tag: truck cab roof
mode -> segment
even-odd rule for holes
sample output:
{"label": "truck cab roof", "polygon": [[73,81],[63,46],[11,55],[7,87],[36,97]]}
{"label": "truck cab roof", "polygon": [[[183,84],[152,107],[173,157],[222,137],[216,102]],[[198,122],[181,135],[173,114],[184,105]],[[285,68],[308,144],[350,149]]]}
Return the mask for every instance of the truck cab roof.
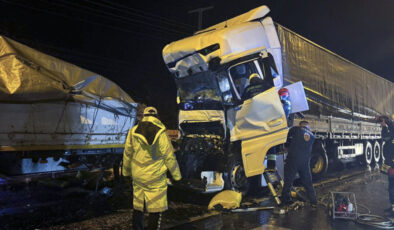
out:
{"label": "truck cab roof", "polygon": [[220,58],[220,64],[224,64],[242,57],[252,54],[261,52],[265,50],[273,54],[275,61],[281,62],[280,45],[275,29],[274,23],[270,17],[265,17],[269,11],[268,6],[261,6],[246,13],[197,32],[195,35],[168,44],[163,50],[163,58],[170,72],[179,78],[187,76],[198,72],[202,72],[208,70],[209,62],[215,58]]}

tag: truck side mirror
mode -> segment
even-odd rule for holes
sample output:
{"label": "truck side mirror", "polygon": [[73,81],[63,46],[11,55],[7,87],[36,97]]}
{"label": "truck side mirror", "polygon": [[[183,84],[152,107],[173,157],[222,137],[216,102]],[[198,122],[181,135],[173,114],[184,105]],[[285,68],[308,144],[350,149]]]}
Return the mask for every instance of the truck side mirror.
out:
{"label": "truck side mirror", "polygon": [[209,61],[208,66],[209,70],[213,71],[217,70],[220,66],[220,63],[221,59],[219,57],[215,57],[213,58]]}

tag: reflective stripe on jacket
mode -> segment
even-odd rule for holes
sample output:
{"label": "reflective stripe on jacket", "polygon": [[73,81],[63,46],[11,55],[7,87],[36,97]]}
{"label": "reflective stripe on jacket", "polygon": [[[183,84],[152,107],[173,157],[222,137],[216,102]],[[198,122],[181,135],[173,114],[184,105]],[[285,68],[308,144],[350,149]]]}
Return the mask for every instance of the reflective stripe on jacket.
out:
{"label": "reflective stripe on jacket", "polygon": [[161,212],[167,210],[167,184],[166,173],[168,169],[175,180],[180,180],[181,178],[179,167],[174,154],[172,145],[168,136],[164,125],[155,117],[149,116],[143,118],[139,124],[131,129],[126,140],[123,158],[123,176],[132,176],[133,182],[133,208],[140,211],[144,211],[144,202],[148,212]]}

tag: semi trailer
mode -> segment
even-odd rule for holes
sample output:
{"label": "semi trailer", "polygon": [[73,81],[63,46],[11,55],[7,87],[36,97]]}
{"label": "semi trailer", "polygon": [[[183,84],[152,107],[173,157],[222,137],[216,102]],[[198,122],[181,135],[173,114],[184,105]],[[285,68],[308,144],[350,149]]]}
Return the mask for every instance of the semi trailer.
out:
{"label": "semi trailer", "polygon": [[[194,35],[166,45],[163,50],[163,59],[174,78],[178,89],[177,100],[179,108],[179,128],[181,135],[180,149],[176,154],[183,176],[192,187],[203,192],[214,192],[226,189],[231,189],[246,192],[250,186],[251,178],[262,174],[266,167],[265,163],[267,152],[276,153],[284,153],[283,145],[289,129],[287,119],[277,90],[285,87],[290,89],[290,99],[293,104],[292,113],[303,112],[317,138],[312,153],[311,166],[314,178],[324,176],[330,163],[360,160],[367,164],[381,161],[382,144],[380,134],[381,130],[378,124],[371,122],[376,115],[393,114],[393,83],[382,78],[362,68],[274,22],[268,15],[269,7],[261,6],[246,13],[195,33]],[[243,94],[248,84],[248,77],[255,72],[269,86],[265,91],[249,99],[244,99]],[[276,159],[284,159],[280,155]],[[278,163],[278,168],[284,168]]]}
{"label": "semi trailer", "polygon": [[[367,166],[374,165],[378,168],[382,161],[384,144],[381,140],[381,126],[374,121],[377,115],[391,115],[394,111],[394,84],[387,80],[347,60],[282,26],[277,24],[276,28],[282,48],[282,67],[285,86],[299,81],[303,82],[309,105],[309,110],[304,112],[305,118],[311,125],[311,129],[317,137],[313,150],[311,162],[312,173],[315,179],[323,177],[330,165],[334,166],[338,163],[359,162]],[[296,119],[295,124],[300,120]]]}
{"label": "semi trailer", "polygon": [[121,160],[125,141],[128,130],[135,124],[137,104],[116,84],[102,76],[35,50],[4,36],[0,36],[0,167],[0,171],[8,175],[13,175],[35,173],[43,173],[68,170],[72,168],[98,168],[117,167]]}

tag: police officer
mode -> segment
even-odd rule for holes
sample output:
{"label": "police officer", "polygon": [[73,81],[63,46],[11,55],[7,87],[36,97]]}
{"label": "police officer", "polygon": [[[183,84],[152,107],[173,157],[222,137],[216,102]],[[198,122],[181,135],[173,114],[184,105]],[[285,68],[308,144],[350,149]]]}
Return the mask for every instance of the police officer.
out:
{"label": "police officer", "polygon": [[394,215],[394,125],[392,121],[390,121],[389,117],[385,116],[380,116],[377,120],[381,123],[382,129],[382,139],[385,143],[383,151],[384,157],[384,164],[388,166],[389,167],[388,171],[389,191],[389,197],[391,205],[391,214]]}
{"label": "police officer", "polygon": [[312,146],[315,138],[310,130],[308,121],[301,121],[298,126],[292,127],[289,131],[287,139],[285,146],[288,150],[288,154],[286,159],[284,173],[284,185],[282,193],[282,204],[290,204],[291,200],[290,191],[297,172],[298,172],[302,183],[305,188],[307,192],[308,197],[312,205],[316,205],[317,203],[315,191],[313,187],[310,166],[310,162]]}
{"label": "police officer", "polygon": [[168,169],[175,181],[179,181],[181,178],[179,167],[174,154],[172,145],[166,132],[166,128],[157,117],[157,110],[153,107],[147,107],[144,111],[142,120],[129,131],[126,141],[123,158],[123,176],[127,177],[132,176],[133,192],[133,229],[139,230],[144,229],[144,211],[146,210],[150,215],[148,223],[148,229],[160,229],[161,213],[167,210],[167,182],[166,173]]}
{"label": "police officer", "polygon": [[254,73],[249,76],[249,85],[246,87],[242,97],[243,100],[246,100],[251,98],[273,87],[273,85],[271,85],[262,79],[260,77],[257,73]]}

